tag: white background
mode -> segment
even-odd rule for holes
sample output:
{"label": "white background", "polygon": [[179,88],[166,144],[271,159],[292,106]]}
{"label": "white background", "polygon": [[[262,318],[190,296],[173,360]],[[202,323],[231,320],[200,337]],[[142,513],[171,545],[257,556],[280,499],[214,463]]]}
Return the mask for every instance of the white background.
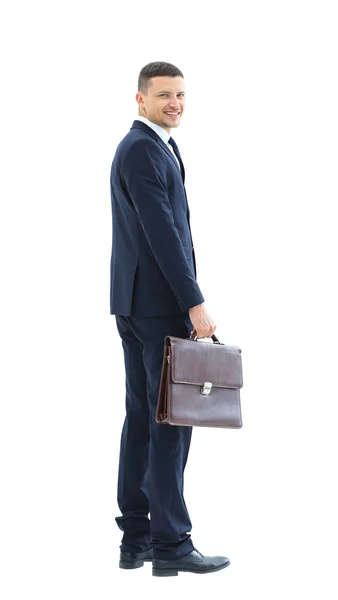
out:
{"label": "white background", "polygon": [[[337,22],[334,1],[259,1],[148,3],[61,1],[4,2],[1,17],[1,344],[1,586],[3,599],[96,599],[197,595],[232,599],[337,598],[336,438],[337,422],[337,222],[333,214],[337,203]],[[194,545],[204,554],[226,554],[232,563],[228,569],[202,578],[188,573],[164,580],[151,577],[151,564],[131,572],[117,568],[121,533],[113,520],[117,516],[116,487],[120,433],[124,416],[124,369],[122,347],[109,306],[109,274],[111,245],[110,168],[116,147],[137,115],[137,77],[144,64],[158,60],[170,61],[183,71],[187,92],[185,114],[178,129],[172,132],[183,156],[199,282],[220,341],[242,347],[244,386],[242,392],[243,429],[237,431],[194,429],[185,478],[185,497],[192,521]]]}

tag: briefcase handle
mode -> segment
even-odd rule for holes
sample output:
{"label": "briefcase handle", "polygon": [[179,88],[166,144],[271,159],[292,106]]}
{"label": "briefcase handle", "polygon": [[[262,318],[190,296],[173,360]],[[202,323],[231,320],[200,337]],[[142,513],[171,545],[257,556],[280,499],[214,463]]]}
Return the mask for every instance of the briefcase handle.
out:
{"label": "briefcase handle", "polygon": [[[214,333],[211,337],[211,338],[213,341],[213,343],[216,343],[221,344],[215,334]],[[190,340],[197,341],[197,334],[191,334],[189,338],[188,339]]]}

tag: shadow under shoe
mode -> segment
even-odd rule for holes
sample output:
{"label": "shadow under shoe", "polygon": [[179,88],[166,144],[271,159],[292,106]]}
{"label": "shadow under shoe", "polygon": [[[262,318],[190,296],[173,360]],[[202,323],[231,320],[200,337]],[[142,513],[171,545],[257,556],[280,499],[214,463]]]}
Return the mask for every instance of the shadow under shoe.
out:
{"label": "shadow under shoe", "polygon": [[119,567],[125,569],[133,569],[138,568],[144,566],[144,562],[151,562],[153,559],[153,549],[151,548],[145,551],[137,553],[125,552],[120,552]]}
{"label": "shadow under shoe", "polygon": [[184,572],[190,572],[200,574],[218,571],[227,567],[230,563],[229,558],[220,556],[212,557],[203,556],[199,551],[195,549],[187,555],[177,560],[163,560],[154,558],[152,562],[153,567],[152,572],[153,576],[177,576],[179,571]]}

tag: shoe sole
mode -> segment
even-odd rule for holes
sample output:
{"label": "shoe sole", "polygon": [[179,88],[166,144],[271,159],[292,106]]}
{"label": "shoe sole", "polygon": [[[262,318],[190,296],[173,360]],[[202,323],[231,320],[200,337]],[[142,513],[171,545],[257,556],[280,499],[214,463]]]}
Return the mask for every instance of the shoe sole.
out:
{"label": "shoe sole", "polygon": [[160,577],[173,576],[177,576],[179,572],[190,572],[196,574],[203,574],[215,572],[223,569],[230,565],[230,560],[229,562],[216,568],[202,571],[200,570],[186,569],[182,568],[164,569],[155,568],[153,567],[152,571],[152,575]]}
{"label": "shoe sole", "polygon": [[131,561],[119,561],[119,568],[126,569],[134,569],[139,568],[144,566],[144,562],[152,562],[151,558],[147,559],[146,559]]}

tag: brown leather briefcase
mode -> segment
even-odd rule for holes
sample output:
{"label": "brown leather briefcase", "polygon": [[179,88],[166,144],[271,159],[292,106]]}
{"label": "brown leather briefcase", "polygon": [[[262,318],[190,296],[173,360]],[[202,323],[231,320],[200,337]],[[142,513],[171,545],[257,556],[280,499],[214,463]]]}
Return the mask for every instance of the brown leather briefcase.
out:
{"label": "brown leather briefcase", "polygon": [[240,389],[243,385],[241,351],[240,347],[221,344],[214,334],[211,342],[198,341],[196,335],[192,334],[189,338],[181,338],[170,336],[165,336],[163,362],[155,421],[160,424],[230,428],[241,428],[242,424]]}

